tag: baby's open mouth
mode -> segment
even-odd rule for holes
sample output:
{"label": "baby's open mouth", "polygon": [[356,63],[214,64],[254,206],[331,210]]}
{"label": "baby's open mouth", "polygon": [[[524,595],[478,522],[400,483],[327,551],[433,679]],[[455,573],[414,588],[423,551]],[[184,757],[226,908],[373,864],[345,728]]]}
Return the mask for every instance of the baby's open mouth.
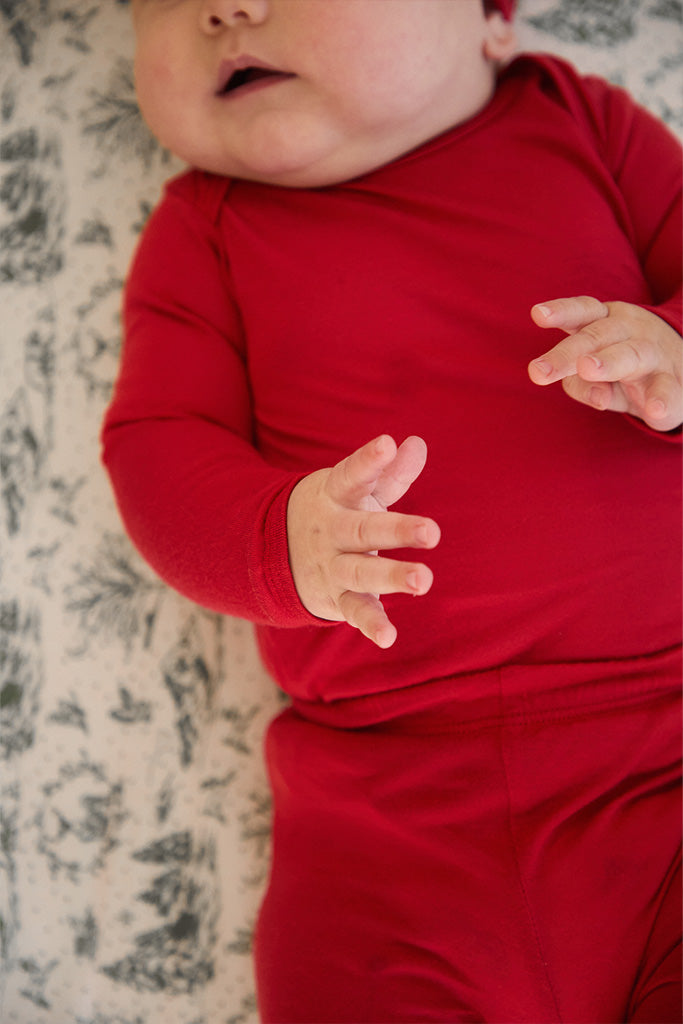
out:
{"label": "baby's open mouth", "polygon": [[266,83],[284,80],[295,76],[267,67],[253,65],[234,70],[229,76],[223,85],[218,91],[218,95],[222,96],[234,93],[256,83]]}

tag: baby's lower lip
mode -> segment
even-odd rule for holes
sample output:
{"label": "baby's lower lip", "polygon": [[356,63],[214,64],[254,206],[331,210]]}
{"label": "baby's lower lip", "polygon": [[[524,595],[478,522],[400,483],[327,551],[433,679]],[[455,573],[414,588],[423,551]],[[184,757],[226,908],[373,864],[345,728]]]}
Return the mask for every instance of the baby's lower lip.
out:
{"label": "baby's lower lip", "polygon": [[272,72],[249,81],[231,90],[223,92],[218,94],[219,98],[227,101],[239,98],[268,87],[291,79],[297,76],[290,73],[280,72]]}

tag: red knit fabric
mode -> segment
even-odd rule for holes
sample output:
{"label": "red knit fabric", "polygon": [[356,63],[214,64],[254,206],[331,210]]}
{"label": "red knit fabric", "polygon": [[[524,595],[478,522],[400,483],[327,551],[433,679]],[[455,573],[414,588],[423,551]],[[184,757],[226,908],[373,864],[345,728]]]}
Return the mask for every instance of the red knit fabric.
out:
{"label": "red knit fabric", "polygon": [[[562,62],[525,57],[508,67],[493,103],[476,118],[364,178],[328,190],[286,190],[192,173],[172,183],[144,233],[127,289],[125,343],[121,372],[104,431],[105,458],[130,535],[160,574],[186,595],[213,609],[255,620],[267,664],[283,688],[303,701],[348,702],[362,699],[421,701],[419,683],[465,677],[499,665],[587,663],[598,679],[604,665],[675,646],[680,632],[680,466],[677,445],[617,414],[597,412],[570,400],[559,387],[540,390],[528,381],[526,363],[552,343],[528,318],[531,304],[562,295],[587,294],[651,305],[680,330],[680,150],[672,135],[618,91],[594,79],[581,80]],[[385,599],[400,636],[391,651],[379,651],[346,625],[323,626],[301,607],[289,572],[285,518],[288,494],[303,473],[330,465],[381,432],[423,435],[430,449],[427,469],[397,508],[433,516],[442,527],[442,543],[425,557],[435,571],[434,589],[426,597]]]}
{"label": "red knit fabric", "polygon": [[267,752],[274,800],[273,869],[255,940],[259,1002],[263,1024],[502,1024],[596,1024],[674,1024],[681,1021],[680,763],[681,759],[681,706],[675,672],[659,691],[655,675],[646,701],[579,708],[567,716],[533,715],[522,700],[510,701],[503,686],[491,718],[471,719],[472,707],[460,699],[370,730],[325,729],[289,710],[269,730]]}

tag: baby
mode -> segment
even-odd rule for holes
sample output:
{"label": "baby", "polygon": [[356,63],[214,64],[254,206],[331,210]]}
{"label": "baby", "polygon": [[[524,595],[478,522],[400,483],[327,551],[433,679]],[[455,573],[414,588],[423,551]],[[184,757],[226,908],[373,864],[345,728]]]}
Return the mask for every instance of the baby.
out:
{"label": "baby", "polygon": [[[267,755],[274,798],[273,867],[254,946],[260,1011],[271,1022],[680,1021],[680,425],[683,420],[681,326],[680,147],[667,130],[620,91],[549,56],[517,56],[510,0],[133,0],[138,97],[143,114],[160,141],[194,168],[169,184],[141,239],[127,286],[122,367],[103,431],[104,457],[128,531],[143,554],[168,582],[206,607],[254,620],[265,663],[293,702],[268,730]],[[539,356],[538,328],[550,331],[549,349]]]}

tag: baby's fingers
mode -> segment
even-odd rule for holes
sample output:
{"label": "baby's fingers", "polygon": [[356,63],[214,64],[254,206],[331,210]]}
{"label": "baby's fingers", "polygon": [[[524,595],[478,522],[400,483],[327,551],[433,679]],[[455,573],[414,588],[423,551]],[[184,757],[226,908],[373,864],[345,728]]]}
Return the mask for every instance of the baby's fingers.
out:
{"label": "baby's fingers", "polygon": [[532,381],[539,385],[548,385],[577,373],[577,366],[580,360],[612,343],[625,341],[629,334],[621,321],[609,320],[609,307],[595,299],[582,297],[578,299],[564,299],[533,307],[531,316],[539,326],[556,328],[567,331],[569,336],[529,364],[529,374]]}
{"label": "baby's fingers", "polygon": [[419,548],[430,549],[436,547],[440,538],[440,529],[434,520],[418,516],[399,513],[378,511],[354,512],[349,510],[341,513],[336,539],[338,550],[345,552],[370,552],[406,548]]}
{"label": "baby's fingers", "polygon": [[683,394],[678,380],[669,373],[653,374],[646,390],[642,416],[646,423],[655,430],[668,431],[678,428],[683,421]]}
{"label": "baby's fingers", "polygon": [[382,435],[355,451],[332,468],[327,481],[327,491],[333,501],[348,508],[358,508],[364,500],[372,494],[380,476],[396,457],[397,447],[393,439],[387,435]]}
{"label": "baby's fingers", "polygon": [[433,582],[433,573],[426,565],[406,563],[369,555],[340,554],[335,561],[335,578],[339,585],[345,587],[337,600],[339,612],[348,624],[360,630],[362,634],[382,649],[392,646],[397,636],[396,629],[389,619],[378,596],[393,593],[404,593],[416,596],[427,593]]}
{"label": "baby's fingers", "polygon": [[605,319],[609,314],[609,309],[606,304],[591,296],[577,296],[568,298],[561,298],[538,304],[532,307],[531,314],[533,320],[540,328],[556,328],[571,334],[598,320]]}
{"label": "baby's fingers", "polygon": [[666,431],[676,429],[683,420],[683,402],[677,381],[669,374],[654,374],[641,381],[613,383],[605,381],[592,382],[575,375],[564,379],[562,385],[567,394],[577,401],[601,411],[608,410],[621,413],[627,412],[637,416],[655,430]]}
{"label": "baby's fingers", "polygon": [[373,494],[376,500],[385,508],[391,506],[403,496],[421,473],[426,463],[427,457],[427,446],[423,439],[412,436],[405,439],[398,449],[394,460],[383,470],[378,479]]}
{"label": "baby's fingers", "polygon": [[555,300],[532,307],[531,317],[538,326],[557,328],[567,332],[568,336],[528,365],[530,379],[537,385],[548,385],[561,380],[563,388],[572,398],[598,409],[629,413],[642,419],[653,429],[667,431],[679,426],[683,417],[683,359],[680,335],[664,320],[648,309],[630,303],[614,302],[603,303],[595,298],[583,297]]}
{"label": "baby's fingers", "polygon": [[433,573],[425,564],[401,561],[369,555],[339,554],[334,561],[333,570],[335,582],[343,592],[368,593],[379,595],[398,593],[411,594],[415,596],[426,594],[433,584]]}
{"label": "baby's fingers", "polygon": [[577,372],[585,381],[607,381],[612,382],[621,381],[638,380],[658,371],[660,367],[660,354],[656,345],[647,339],[639,339],[638,344],[633,344],[630,340],[607,346],[598,351],[577,357]]}
{"label": "baby's fingers", "polygon": [[628,412],[628,402],[622,389],[611,382],[595,382],[585,381],[576,374],[565,378],[562,382],[562,386],[566,394],[576,401],[601,411]]}
{"label": "baby's fingers", "polygon": [[382,649],[386,649],[392,646],[397,637],[397,631],[395,627],[390,621],[379,599],[371,594],[361,594],[349,591],[341,595],[339,602],[339,606],[346,622],[360,631],[363,635]]}
{"label": "baby's fingers", "polygon": [[327,490],[333,501],[348,508],[365,507],[370,496],[381,507],[386,508],[398,501],[407,491],[423,470],[427,456],[427,446],[420,437],[408,437],[398,448],[390,435],[382,435],[357,450],[333,467],[328,479]]}

